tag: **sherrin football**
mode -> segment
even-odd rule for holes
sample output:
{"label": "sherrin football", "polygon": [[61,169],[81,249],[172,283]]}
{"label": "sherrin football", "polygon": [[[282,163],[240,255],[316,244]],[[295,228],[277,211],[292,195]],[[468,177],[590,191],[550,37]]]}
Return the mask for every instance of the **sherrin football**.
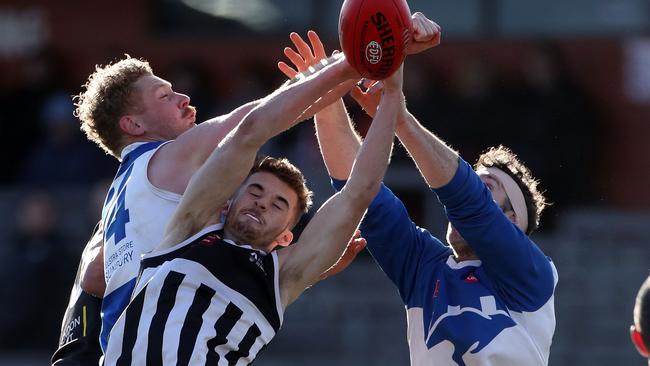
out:
{"label": "sherrin football", "polygon": [[345,0],[342,6],[339,19],[339,37],[342,49],[349,63],[365,78],[376,80],[385,79],[398,69],[406,57],[405,49],[407,44],[411,41],[412,28],[410,11],[406,0]]}

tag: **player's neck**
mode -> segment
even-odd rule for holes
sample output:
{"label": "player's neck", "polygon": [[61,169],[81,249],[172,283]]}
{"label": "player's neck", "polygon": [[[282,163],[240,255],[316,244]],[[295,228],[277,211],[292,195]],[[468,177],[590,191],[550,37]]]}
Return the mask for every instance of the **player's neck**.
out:
{"label": "player's neck", "polygon": [[472,260],[478,260],[480,259],[476,253],[472,248],[467,245],[461,245],[459,246],[454,246],[453,249],[454,254],[454,258],[456,262],[460,262]]}
{"label": "player's neck", "polygon": [[259,249],[257,248],[251,244],[243,240],[238,236],[233,233],[225,227],[224,228],[223,235],[223,239],[231,242],[237,245],[242,246],[250,247],[254,249]]}

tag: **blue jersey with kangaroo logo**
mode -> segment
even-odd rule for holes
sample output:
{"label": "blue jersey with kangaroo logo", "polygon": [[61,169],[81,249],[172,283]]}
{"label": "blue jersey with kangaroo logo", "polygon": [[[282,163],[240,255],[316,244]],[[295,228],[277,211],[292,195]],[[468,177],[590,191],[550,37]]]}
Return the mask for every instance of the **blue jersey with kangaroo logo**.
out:
{"label": "blue jersey with kangaroo logo", "polygon": [[[534,242],[504,215],[493,199],[489,190],[466,162],[459,160],[459,167],[453,179],[445,186],[434,191],[444,206],[451,223],[477,254],[480,260],[456,261],[450,248],[411,221],[403,203],[384,185],[371,205],[361,226],[362,236],[366,238],[370,252],[386,274],[397,287],[407,310],[408,326],[408,340],[412,365],[463,365],[467,366],[484,365],[547,365],[555,322],[553,296],[557,278],[555,267]],[[334,186],[340,188],[344,182],[334,181]]]}

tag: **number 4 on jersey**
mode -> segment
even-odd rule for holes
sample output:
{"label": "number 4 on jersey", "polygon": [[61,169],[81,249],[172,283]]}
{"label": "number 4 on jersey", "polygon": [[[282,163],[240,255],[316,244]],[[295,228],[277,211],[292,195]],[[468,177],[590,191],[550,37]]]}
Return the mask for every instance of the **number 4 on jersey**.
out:
{"label": "number 4 on jersey", "polygon": [[[126,237],[125,225],[130,220],[128,207],[126,208],[125,198],[126,192],[125,185],[129,178],[133,168],[133,163],[126,171],[117,191],[119,193],[115,203],[108,216],[109,218],[107,228],[105,232],[105,239],[107,240],[112,236],[114,236],[114,244],[116,244]],[[108,195],[111,197],[115,193],[114,188],[111,188]]]}

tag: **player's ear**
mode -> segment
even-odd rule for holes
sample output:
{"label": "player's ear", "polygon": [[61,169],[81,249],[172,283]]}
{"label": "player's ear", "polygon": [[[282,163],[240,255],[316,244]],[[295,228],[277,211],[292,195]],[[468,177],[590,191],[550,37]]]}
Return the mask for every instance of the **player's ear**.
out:
{"label": "player's ear", "polygon": [[232,201],[232,199],[230,199],[222,206],[221,213],[222,217],[226,217],[230,209]]}
{"label": "player's ear", "polygon": [[139,121],[132,115],[125,115],[120,118],[119,122],[119,126],[122,131],[128,135],[133,136],[140,136],[144,134],[145,130],[143,124]]}
{"label": "player's ear", "polygon": [[293,238],[293,234],[289,229],[285,229],[281,234],[277,236],[275,240],[274,240],[278,247],[279,246],[285,247],[292,243]]}

